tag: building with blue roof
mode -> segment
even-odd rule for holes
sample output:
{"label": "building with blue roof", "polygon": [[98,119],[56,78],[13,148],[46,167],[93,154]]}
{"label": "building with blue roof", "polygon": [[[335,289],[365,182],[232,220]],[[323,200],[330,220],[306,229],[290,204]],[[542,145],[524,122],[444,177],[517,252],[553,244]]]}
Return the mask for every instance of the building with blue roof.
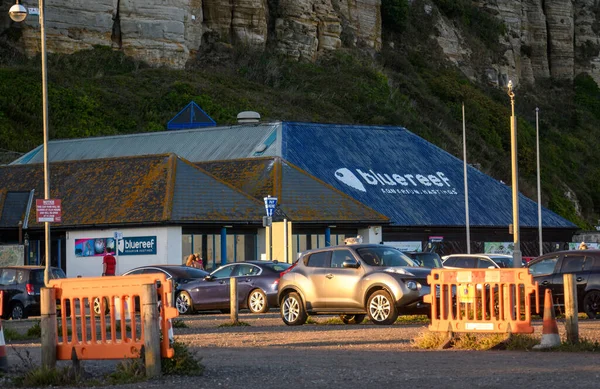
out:
{"label": "building with blue roof", "polygon": [[[235,212],[239,199],[253,200],[259,207],[266,194],[279,198],[277,216],[293,221],[293,252],[343,242],[344,237],[360,234],[372,242],[401,245],[412,242],[417,250],[437,250],[440,254],[466,251],[466,236],[463,161],[401,127],[287,122],[255,123],[81,139],[51,140],[48,145],[50,167],[61,165],[61,172],[73,172],[83,159],[88,169],[100,169],[107,161],[128,160],[127,168],[152,174],[142,165],[149,159],[133,157],[173,154],[181,163],[164,178],[165,182],[178,178],[173,185],[164,185],[164,207],[165,218],[152,218],[152,228],[163,227],[170,229],[171,242],[181,240],[170,255],[180,260],[189,253],[200,251],[214,265],[241,260],[259,259],[264,251],[262,217],[255,212]],[[512,221],[512,195],[509,187],[469,165],[468,169],[471,252],[484,252],[488,244],[513,242],[508,228]],[[23,195],[27,188],[20,186],[17,192],[6,179],[0,194],[0,210],[11,222],[0,220],[4,243],[16,238],[15,209],[25,210],[25,204],[15,204],[15,198],[27,203],[44,193],[38,189],[29,197]],[[575,224],[542,207],[544,252],[562,249],[578,229]],[[538,252],[538,204],[521,194],[520,208],[521,248],[524,256],[535,256]],[[94,229],[94,224],[79,222],[69,225],[53,225],[54,236],[62,240],[59,245],[68,258],[72,249],[68,234]],[[148,226],[144,220],[130,220],[117,216],[107,218],[101,226],[103,231],[132,228],[140,235]],[[19,167],[40,165],[43,161],[42,148],[38,147],[0,170],[0,179]],[[60,191],[78,191],[80,183],[62,179]],[[200,196],[210,200],[200,204],[191,200],[181,203],[188,196]],[[79,208],[86,209],[85,198],[90,195],[72,196],[80,200]],[[121,193],[133,193],[141,188],[131,187]],[[221,211],[212,214],[208,208],[212,205]],[[117,172],[119,177],[128,177],[126,172]],[[200,177],[203,185],[194,185]],[[97,176],[110,181],[111,176]],[[29,230],[35,237],[36,228]]]}

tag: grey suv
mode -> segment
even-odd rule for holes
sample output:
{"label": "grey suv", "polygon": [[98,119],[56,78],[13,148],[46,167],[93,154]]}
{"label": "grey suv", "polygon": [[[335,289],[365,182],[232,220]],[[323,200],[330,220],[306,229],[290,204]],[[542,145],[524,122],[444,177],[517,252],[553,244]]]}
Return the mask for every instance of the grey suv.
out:
{"label": "grey suv", "polygon": [[308,315],[327,314],[339,314],[346,324],[359,324],[368,315],[370,320],[376,324],[387,325],[394,323],[399,314],[429,314],[429,306],[423,303],[422,299],[425,294],[430,294],[426,278],[432,269],[418,267],[416,263],[396,248],[382,245],[364,244],[334,246],[304,252],[295,264],[284,273],[279,281],[278,297],[282,319],[286,325],[301,325],[306,322]]}

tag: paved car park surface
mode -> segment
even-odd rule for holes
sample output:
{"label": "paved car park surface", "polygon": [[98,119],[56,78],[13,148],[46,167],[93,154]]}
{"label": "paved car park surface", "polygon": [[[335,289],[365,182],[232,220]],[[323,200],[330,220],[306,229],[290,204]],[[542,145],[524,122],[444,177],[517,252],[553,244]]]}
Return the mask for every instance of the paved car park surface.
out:
{"label": "paved car park surface", "polygon": [[[309,324],[298,327],[285,326],[276,311],[260,315],[241,313],[240,320],[251,325],[240,327],[218,327],[230,322],[228,314],[203,314],[180,317],[189,328],[175,328],[176,339],[185,343],[199,356],[206,367],[205,375],[198,377],[165,377],[161,381],[115,386],[121,388],[180,388],[185,385],[191,388],[326,388],[342,386],[356,386],[364,388],[394,388],[409,385],[416,388],[432,387],[453,388],[477,387],[496,388],[518,387],[539,388],[575,386],[579,388],[595,388],[600,378],[600,353],[589,353],[500,351],[418,350],[412,345],[412,341],[427,330],[426,324],[395,324],[391,326],[377,326],[368,322],[360,325],[347,325]],[[580,320],[580,337],[595,340],[600,339],[600,321]],[[83,361],[83,367],[94,376],[109,372],[114,365],[114,361]],[[39,344],[16,344],[19,351],[31,350],[33,358],[39,358]],[[13,322],[4,322],[6,327],[21,326],[21,330],[28,328],[34,321]],[[10,365],[21,363],[9,345],[8,352]],[[333,316],[316,316],[317,323],[324,323]],[[564,323],[559,319],[559,330],[564,340]],[[541,334],[541,321],[536,321],[536,333]]]}

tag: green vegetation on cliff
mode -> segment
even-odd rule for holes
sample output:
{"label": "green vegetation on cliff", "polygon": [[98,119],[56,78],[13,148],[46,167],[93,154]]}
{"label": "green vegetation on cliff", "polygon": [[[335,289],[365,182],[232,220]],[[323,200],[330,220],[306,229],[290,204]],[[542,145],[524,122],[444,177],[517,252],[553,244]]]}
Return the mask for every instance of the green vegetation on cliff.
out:
{"label": "green vegetation on cliff", "polygon": [[[49,115],[51,139],[95,136],[165,130],[167,122],[193,99],[220,125],[235,123],[237,112],[248,110],[258,111],[264,120],[285,120],[338,123],[385,124],[403,126],[462,159],[462,104],[465,103],[468,161],[497,179],[510,183],[510,100],[504,91],[472,82],[444,60],[438,45],[431,41],[432,22],[422,9],[404,7],[404,0],[385,0],[384,4],[384,49],[379,53],[366,54],[357,50],[344,50],[322,57],[315,63],[290,62],[270,52],[254,53],[240,48],[218,53],[218,57],[204,56],[184,70],[154,69],[129,59],[119,52],[103,47],[67,56],[49,55]],[[540,121],[543,198],[543,205],[585,228],[596,221],[600,204],[600,158],[597,154],[600,123],[600,89],[589,76],[579,75],[573,83],[546,82],[516,90],[518,126],[520,190],[536,200],[535,108],[540,107]],[[26,152],[42,143],[40,58],[26,59],[15,52],[9,39],[0,46],[0,151]],[[502,24],[489,24],[490,17],[468,7],[469,1],[436,1],[440,9],[457,18],[470,36],[492,51],[497,49],[492,42],[503,32]],[[580,210],[566,196],[569,191],[576,195]]]}

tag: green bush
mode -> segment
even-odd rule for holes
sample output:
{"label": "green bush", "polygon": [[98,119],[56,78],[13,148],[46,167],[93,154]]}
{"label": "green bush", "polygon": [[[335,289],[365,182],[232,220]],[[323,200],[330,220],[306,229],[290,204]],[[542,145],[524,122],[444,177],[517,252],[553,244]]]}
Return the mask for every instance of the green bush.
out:
{"label": "green bush", "polygon": [[398,32],[403,31],[406,27],[408,16],[408,9],[409,5],[407,0],[382,0],[381,4],[382,24],[383,28]]}

